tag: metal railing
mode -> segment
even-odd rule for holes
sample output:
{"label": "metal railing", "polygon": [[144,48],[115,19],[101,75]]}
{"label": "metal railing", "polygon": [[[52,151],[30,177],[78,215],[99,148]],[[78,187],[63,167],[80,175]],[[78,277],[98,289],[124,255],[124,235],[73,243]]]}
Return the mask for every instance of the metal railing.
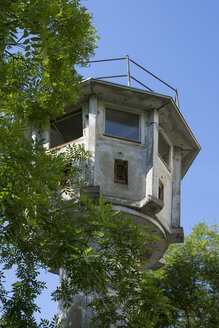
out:
{"label": "metal railing", "polygon": [[177,89],[171,86],[167,83],[140,65],[133,60],[127,55],[126,57],[116,58],[107,59],[95,60],[88,61],[87,64],[90,64],[104,62],[108,62],[126,60],[127,72],[127,74],[118,75],[104,76],[100,76],[95,78],[97,79],[101,79],[118,78],[127,77],[128,81],[128,86],[131,86],[131,80],[135,81],[136,82],[145,88],[152,93],[156,91],[154,91],[146,85],[131,75],[130,70],[130,62],[132,63],[151,76],[155,79],[169,88],[173,91],[174,91],[175,97],[175,102],[179,109],[179,100],[178,93]]}

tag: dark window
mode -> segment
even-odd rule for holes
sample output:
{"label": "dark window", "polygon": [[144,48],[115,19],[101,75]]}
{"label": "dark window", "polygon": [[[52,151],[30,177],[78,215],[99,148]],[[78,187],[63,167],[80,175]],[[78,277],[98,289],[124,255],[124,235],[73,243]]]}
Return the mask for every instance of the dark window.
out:
{"label": "dark window", "polygon": [[51,122],[50,129],[50,148],[56,147],[74,140],[82,136],[83,136],[82,119],[82,112],[81,110],[79,111],[66,116],[64,116],[56,120]]}
{"label": "dark window", "polygon": [[139,141],[139,115],[133,114],[128,112],[122,111],[106,108],[105,123],[105,134],[118,137],[132,140],[137,141]]}
{"label": "dark window", "polygon": [[115,159],[114,168],[114,182],[117,183],[128,184],[128,161],[121,160],[117,159]]}
{"label": "dark window", "polygon": [[160,180],[159,182],[159,187],[158,198],[162,201],[164,201],[164,186],[162,182]]}
{"label": "dark window", "polygon": [[170,166],[170,146],[165,139],[161,133],[159,132],[158,150],[158,152],[161,157],[168,167]]}

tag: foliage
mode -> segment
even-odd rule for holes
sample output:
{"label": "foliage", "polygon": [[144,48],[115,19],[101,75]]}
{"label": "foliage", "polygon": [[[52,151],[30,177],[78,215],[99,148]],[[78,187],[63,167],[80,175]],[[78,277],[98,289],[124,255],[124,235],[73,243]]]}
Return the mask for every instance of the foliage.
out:
{"label": "foliage", "polygon": [[[171,246],[168,252],[167,263],[163,270],[161,282],[161,286],[164,291],[164,295],[168,297],[171,304],[178,308],[174,313],[175,327],[206,327],[211,328],[219,326],[219,315],[218,317],[219,307],[218,299],[219,291],[219,251],[218,247],[219,243],[219,236],[216,227],[210,228],[203,223],[199,223],[194,229],[190,236],[186,237],[184,244]],[[163,325],[165,328],[167,325]]]}
{"label": "foliage", "polygon": [[[82,244],[76,250],[82,254],[76,258],[75,254],[69,254],[68,261],[64,267],[68,273],[67,279],[63,279],[60,287],[54,294],[56,300],[60,298],[65,301],[67,305],[72,303],[72,296],[82,290],[86,294],[93,295],[93,301],[91,305],[96,314],[92,326],[97,327],[109,327],[113,324],[120,327],[124,320],[126,323],[127,300],[138,288],[141,278],[141,258],[143,254],[145,245],[155,239],[150,233],[142,232],[139,227],[134,227],[130,219],[125,219],[117,213],[113,212],[110,204],[106,204],[101,200],[97,204],[90,200],[84,199],[87,214],[85,216],[78,218],[77,223],[79,228],[78,232],[81,236]],[[85,225],[87,227],[84,231]]]}
{"label": "foliage", "polygon": [[170,246],[166,255],[166,265],[161,269],[151,274],[145,273],[141,299],[141,305],[138,309],[138,316],[142,318],[141,323],[145,319],[150,320],[139,327],[154,327],[158,328],[171,327],[178,328],[182,327],[193,328],[199,327],[203,328],[207,327],[214,328],[219,326],[219,318],[218,314],[219,310],[218,303],[219,287],[218,283],[219,279],[219,251],[218,246],[219,236],[216,227],[209,228],[203,223],[199,223],[193,230],[193,231],[185,240],[183,244],[175,244]]}
{"label": "foliage", "polygon": [[[34,302],[34,300],[44,287],[44,283],[39,281],[36,279],[39,272],[35,268],[35,264],[36,260],[33,255],[28,254],[25,258],[22,253],[17,252],[16,249],[11,247],[10,250],[5,248],[1,252],[1,259],[2,261],[6,260],[5,268],[10,269],[15,262],[17,264],[16,275],[18,280],[13,283],[11,293],[7,295],[3,301],[4,306],[3,309],[3,314],[0,320],[1,327],[14,327],[16,322],[16,327],[37,327],[36,321],[33,315],[35,312],[40,310]],[[8,258],[7,253],[8,251],[13,252],[13,257]]]}
{"label": "foliage", "polygon": [[[17,281],[9,294],[1,287],[1,299],[3,311],[1,327],[37,327],[33,315],[38,309],[34,304],[35,298],[45,286],[37,281],[38,272],[37,268],[44,268],[48,265],[58,267],[62,259],[63,244],[64,240],[63,231],[65,225],[72,227],[72,219],[64,213],[71,207],[73,211],[76,206],[74,197],[68,202],[64,201],[62,194],[68,192],[68,187],[63,186],[63,193],[60,193],[60,181],[67,179],[63,171],[71,158],[71,163],[85,160],[89,154],[81,148],[74,147],[67,149],[65,154],[46,154],[45,150],[40,142],[33,145],[24,138],[23,130],[18,127],[18,123],[11,122],[5,117],[1,117],[0,134],[1,153],[0,164],[0,191],[0,229],[1,259],[4,264],[3,269],[7,271],[13,267],[17,268]],[[78,173],[76,166],[67,174],[73,181]],[[73,227],[68,233],[74,233]],[[19,310],[22,315],[19,322]]]}
{"label": "foliage", "polygon": [[[23,327],[34,328],[48,328],[59,327],[56,318],[51,322],[44,320],[37,324],[33,314],[40,310],[35,303],[36,298],[46,286],[37,279],[40,268],[62,268],[68,272],[68,277],[53,294],[54,299],[62,299],[67,307],[72,301],[72,296],[82,290],[84,294],[97,295],[91,304],[96,314],[92,326],[108,328],[112,325],[125,328],[197,327],[218,327],[218,310],[217,306],[218,284],[218,262],[218,234],[204,225],[197,226],[191,236],[186,238],[184,245],[170,246],[166,266],[157,272],[142,271],[141,262],[144,249],[154,238],[150,234],[141,230],[119,214],[101,200],[97,202],[79,194],[83,187],[77,176],[81,168],[91,154],[82,147],[68,147],[65,152],[55,151],[48,153],[43,146],[43,141],[29,142],[23,137],[27,126],[34,128],[48,127],[49,121],[65,110],[65,106],[75,101],[79,94],[81,77],[77,74],[76,67],[85,64],[94,51],[96,36],[90,16],[79,0],[9,0],[1,0],[0,5],[0,17],[1,21],[0,34],[0,166],[0,255],[2,267],[0,275],[1,328]],[[9,290],[4,289],[7,272],[12,268],[16,273],[16,279]],[[68,164],[72,163],[71,170],[66,170]],[[70,178],[71,184],[66,183]]]}
{"label": "foliage", "polygon": [[1,89],[0,93],[1,105],[1,110],[5,113],[14,114],[18,118],[25,119],[25,123],[35,126],[40,126],[48,124],[48,119],[54,118],[58,114],[64,111],[65,106],[75,101],[79,94],[81,77],[77,72],[75,66],[84,66],[94,52],[96,39],[95,30],[92,24],[90,15],[87,13],[86,8],[80,5],[81,1],[75,0],[31,0],[27,1],[19,0],[2,0],[0,3],[0,18],[1,22],[0,35],[0,57],[1,61],[0,72],[0,81]]}
{"label": "foliage", "polygon": [[[85,65],[95,48],[96,34],[89,15],[79,0],[9,0],[1,0],[0,5],[0,17],[1,21],[0,34],[0,155],[0,238],[2,271],[0,274],[1,328],[18,327],[38,328],[57,327],[56,318],[50,324],[46,319],[37,324],[33,314],[40,310],[35,303],[36,298],[46,286],[37,279],[40,268],[64,268],[68,273],[68,277],[54,294],[54,298],[66,300],[66,306],[71,302],[73,294],[79,292],[98,294],[93,305],[97,313],[96,325],[105,326],[107,318],[118,323],[117,306],[128,298],[133,288],[137,288],[140,275],[141,255],[147,241],[151,241],[152,237],[131,224],[130,220],[120,217],[118,213],[113,212],[110,205],[80,197],[81,183],[78,179],[80,168],[90,155],[83,147],[68,147],[65,152],[54,151],[49,153],[43,146],[43,140],[37,140],[33,143],[26,140],[24,136],[27,127],[34,129],[47,128],[50,120],[64,111],[66,106],[74,102],[79,95],[81,77],[77,74],[76,67]],[[16,280],[7,291],[4,286],[9,269],[15,269]],[[114,296],[109,293],[109,289],[118,293]],[[66,171],[66,166],[72,163],[71,169]],[[71,184],[66,183],[70,178]],[[114,320],[112,314],[116,315]]]}
{"label": "foliage", "polygon": [[[17,279],[13,285],[10,295],[1,288],[1,299],[3,310],[1,321],[1,327],[38,327],[34,317],[34,312],[39,310],[34,303],[36,297],[45,286],[37,280],[38,269],[47,267],[58,268],[63,267],[68,273],[68,278],[54,294],[55,299],[62,299],[67,305],[72,302],[72,296],[82,289],[84,293],[98,293],[99,297],[94,305],[97,310],[103,314],[101,318],[102,325],[107,317],[109,310],[116,313],[117,309],[116,305],[123,302],[131,292],[134,285],[136,289],[140,271],[140,260],[142,249],[147,241],[151,241],[151,236],[141,232],[138,227],[133,227],[130,220],[125,220],[112,210],[110,205],[106,205],[101,200],[97,203],[82,196],[79,204],[75,192],[78,187],[78,181],[73,182],[78,173],[78,168],[73,166],[68,174],[67,178],[71,178],[74,188],[64,185],[60,193],[60,184],[66,177],[63,173],[64,169],[70,160],[75,163],[86,159],[89,155],[81,146],[80,150],[74,146],[67,148],[65,153],[46,153],[40,142],[34,145],[26,141],[23,135],[23,131],[15,128],[15,123],[9,124],[6,119],[2,117],[1,150],[1,196],[0,200],[1,208],[1,259],[4,264],[3,271],[17,267]],[[109,289],[119,291],[119,295],[113,299],[111,294],[107,294]],[[63,196],[64,194],[71,195],[67,201]],[[100,306],[102,301],[105,305],[104,310]],[[133,281],[133,274],[137,276]],[[86,213],[82,216],[82,211]]]}
{"label": "foliage", "polygon": [[[149,270],[139,271],[130,280],[130,287],[129,291],[126,295],[126,301],[120,307],[116,297],[112,299],[120,311],[114,312],[108,312],[108,316],[104,318],[105,322],[116,323],[114,327],[133,328],[166,328],[178,328],[182,327],[193,328],[199,327],[204,328],[214,328],[219,326],[219,310],[218,303],[219,287],[218,283],[219,273],[218,241],[219,237],[216,227],[209,228],[203,223],[199,223],[185,240],[183,244],[175,244],[170,246],[166,255],[166,265],[161,269],[154,272]],[[106,327],[97,320],[105,315],[102,310],[96,318],[100,327]],[[111,326],[106,324],[107,328]]]}

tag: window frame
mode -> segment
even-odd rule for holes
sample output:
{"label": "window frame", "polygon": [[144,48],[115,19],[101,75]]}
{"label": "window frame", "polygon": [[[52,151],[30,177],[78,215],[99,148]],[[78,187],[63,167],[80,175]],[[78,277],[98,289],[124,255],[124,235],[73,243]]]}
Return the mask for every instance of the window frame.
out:
{"label": "window frame", "polygon": [[[128,162],[127,160],[115,159],[114,162],[114,183],[125,184],[123,185],[128,185]],[[124,171],[123,174],[124,172],[124,179],[119,179],[117,175],[118,171],[117,171],[119,166],[122,166]]]}
{"label": "window frame", "polygon": [[[116,106],[112,104],[107,104],[104,104],[104,121],[103,134],[104,136],[117,139],[127,141],[134,143],[141,144],[142,142],[142,111],[128,108],[120,106]],[[109,109],[126,113],[131,113],[129,114],[137,115],[139,119],[138,124],[139,136],[138,140],[127,138],[122,137],[106,133],[106,113],[107,109]]]}
{"label": "window frame", "polygon": [[[162,162],[171,173],[172,161],[171,163],[172,155],[172,145],[165,133],[160,129],[158,131],[158,155]],[[168,165],[160,154],[159,151],[159,134],[161,134],[161,135],[167,144],[168,144],[169,148],[169,165]]]}
{"label": "window frame", "polygon": [[[53,120],[50,120],[49,137],[49,149],[53,149],[60,148],[64,147],[64,146],[72,143],[84,137],[83,119],[83,108],[81,105],[80,107],[73,110],[74,111],[69,111],[69,112],[64,114],[57,117]],[[69,141],[67,141],[55,146],[51,146],[51,125],[56,122],[62,121],[76,115],[80,114],[81,112],[81,122],[82,134],[80,137],[73,139]]]}

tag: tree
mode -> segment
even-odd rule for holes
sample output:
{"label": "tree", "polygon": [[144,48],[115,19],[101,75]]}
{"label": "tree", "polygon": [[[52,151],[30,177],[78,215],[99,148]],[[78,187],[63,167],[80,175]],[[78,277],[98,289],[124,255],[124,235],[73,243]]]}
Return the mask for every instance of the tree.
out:
{"label": "tree", "polygon": [[[91,155],[82,147],[68,147],[65,153],[49,152],[44,149],[42,139],[32,143],[25,140],[24,133],[27,126],[36,129],[48,127],[49,121],[65,110],[65,106],[75,101],[80,92],[81,77],[77,74],[76,66],[83,66],[94,52],[96,35],[88,13],[79,0],[28,0],[2,0],[0,4],[1,25],[0,30],[0,106],[1,110],[0,121],[0,256],[3,267],[0,273],[0,293],[1,311],[0,328],[24,327],[33,328],[57,327],[56,320],[50,323],[45,320],[38,324],[34,317],[34,312],[39,310],[35,303],[35,299],[45,286],[38,279],[39,268],[64,268],[68,273],[68,277],[54,293],[53,298],[64,300],[67,307],[72,301],[72,296],[79,291],[90,294],[98,295],[91,304],[96,314],[92,326],[108,328],[112,325],[129,328],[144,327],[212,327],[217,326],[217,316],[216,299],[218,288],[215,273],[218,269],[216,241],[218,237],[217,233],[202,225],[197,227],[191,236],[187,238],[184,245],[170,247],[167,264],[160,272],[141,271],[142,255],[147,243],[153,241],[154,237],[132,225],[131,221],[112,211],[110,204],[104,204],[102,200],[96,202],[85,197],[78,197],[77,193],[83,186],[78,178],[80,171],[77,163],[83,163]],[[7,270],[15,268],[17,277],[10,290],[5,289],[4,282]],[[63,192],[71,195],[68,201],[63,199]],[[66,171],[66,166],[72,163],[71,169]],[[69,179],[73,181],[71,185],[64,182]]]}
{"label": "tree", "polygon": [[35,0],[37,1],[10,0],[12,1],[2,0],[0,4],[0,11],[1,27],[0,31],[1,77],[1,109],[4,113],[8,113],[25,120],[25,124],[30,124],[34,126],[40,126],[48,124],[48,120],[65,110],[65,106],[75,101],[79,94],[81,77],[76,70],[76,66],[85,66],[90,56],[94,54],[96,35],[95,30],[91,22],[91,18],[84,7],[80,5],[81,1],[75,0]]}
{"label": "tree", "polygon": [[[24,136],[25,128],[30,127],[37,129],[48,127],[49,121],[65,110],[65,106],[75,101],[79,94],[81,77],[77,74],[76,66],[85,64],[94,51],[96,36],[90,16],[79,0],[31,0],[27,1],[17,0],[3,0],[0,4],[1,27],[0,32],[0,100],[1,113],[0,118],[0,249],[2,268],[0,275],[1,327],[56,327],[55,319],[51,324],[44,320],[38,325],[34,317],[34,312],[39,310],[35,303],[35,299],[45,286],[37,279],[40,268],[64,268],[68,273],[68,278],[54,294],[55,299],[63,299],[67,306],[72,300],[72,295],[80,290],[86,293],[99,294],[93,305],[98,315],[96,323],[107,328],[106,321],[118,323],[123,313],[117,314],[117,303],[122,308],[134,287],[136,290],[141,274],[141,258],[145,244],[154,238],[133,226],[130,220],[121,218],[118,213],[113,212],[110,205],[89,200],[85,197],[78,198],[76,191],[83,187],[77,176],[80,171],[77,164],[87,160],[90,155],[83,147],[68,147],[65,153],[52,152],[47,153],[42,140],[37,140],[33,143],[27,141]],[[10,290],[5,290],[4,283],[7,271],[14,267],[17,277]],[[63,192],[72,195],[68,201],[63,200]],[[71,169],[64,173],[69,162],[72,163]],[[66,179],[71,179],[71,186],[65,183]],[[119,292],[113,295],[109,290]]]}
{"label": "tree", "polygon": [[[219,308],[218,299],[219,291],[219,287],[218,283],[219,279],[219,251],[218,247],[219,243],[219,236],[216,227],[210,228],[203,223],[199,223],[194,229],[190,236],[186,237],[184,244],[178,245],[170,246],[167,258],[167,264],[162,271],[161,286],[164,291],[164,295],[168,297],[172,305],[176,308],[173,318],[175,322],[175,327],[217,327],[219,324],[219,318],[218,314]],[[167,325],[163,325],[165,328]]]}
{"label": "tree", "polygon": [[203,328],[207,327],[213,328],[219,326],[218,306],[219,284],[218,286],[219,268],[219,252],[218,246],[219,236],[216,227],[209,228],[205,223],[199,223],[185,240],[183,244],[174,244],[169,247],[166,256],[166,265],[161,269],[156,272],[146,272],[143,279],[142,284],[137,311],[134,318],[143,324],[138,327],[154,327],[158,328],[171,327],[177,328],[182,327],[194,328],[199,327]]}

